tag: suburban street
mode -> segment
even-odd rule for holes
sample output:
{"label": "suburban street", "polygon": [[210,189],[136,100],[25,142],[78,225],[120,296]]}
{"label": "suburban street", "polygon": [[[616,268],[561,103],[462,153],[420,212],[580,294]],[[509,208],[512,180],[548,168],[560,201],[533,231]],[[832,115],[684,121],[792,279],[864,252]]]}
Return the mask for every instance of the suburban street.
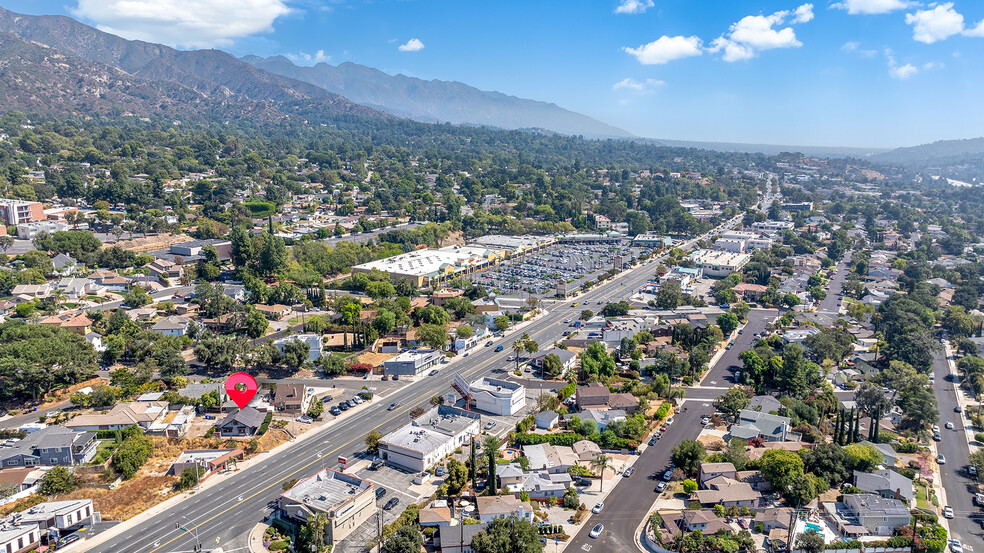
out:
{"label": "suburban street", "polygon": [[[567,327],[562,321],[580,314],[580,308],[572,308],[567,300],[544,305],[547,312],[518,330],[510,329],[497,342],[507,347],[501,352],[493,352],[494,348],[478,348],[466,359],[459,359],[441,368],[441,373],[432,377],[421,377],[395,393],[377,399],[378,405],[329,424],[291,446],[209,487],[177,505],[167,509],[146,521],[131,525],[107,540],[83,544],[83,550],[142,553],[190,551],[195,544],[195,532],[203,544],[213,547],[216,542],[226,550],[245,545],[245,534],[270,513],[281,490],[281,483],[286,480],[305,477],[323,465],[333,467],[338,456],[357,458],[365,452],[364,437],[371,429],[386,434],[409,421],[408,413],[416,406],[426,406],[433,395],[450,393],[453,374],[458,370],[468,381],[486,375],[505,366],[511,351],[508,346],[519,334],[526,332],[545,347],[560,338]],[[661,258],[656,259],[595,287],[575,301],[598,301],[603,298],[626,298],[652,277],[652,269]],[[378,406],[398,401],[402,406],[392,411],[387,411]],[[191,526],[188,533],[174,527],[178,522]],[[693,245],[695,238],[682,246],[686,248]],[[728,224],[738,223],[737,217]]]}
{"label": "suburban street", "polygon": [[[964,394],[958,388],[958,383],[950,380],[950,366],[945,352],[934,352],[933,373],[935,377],[934,387],[939,406],[939,423],[941,430],[942,440],[936,444],[938,452],[945,456],[946,463],[940,466],[940,475],[946,494],[945,504],[951,506],[955,514],[955,518],[948,521],[952,537],[961,541],[965,548],[970,545],[979,551],[984,551],[984,533],[981,525],[984,521],[984,514],[979,507],[973,506],[973,495],[976,490],[976,482],[966,471],[969,461],[968,432],[964,429],[970,426],[964,414],[953,412],[957,404],[957,394]],[[954,430],[944,428],[945,422],[954,422]]]}

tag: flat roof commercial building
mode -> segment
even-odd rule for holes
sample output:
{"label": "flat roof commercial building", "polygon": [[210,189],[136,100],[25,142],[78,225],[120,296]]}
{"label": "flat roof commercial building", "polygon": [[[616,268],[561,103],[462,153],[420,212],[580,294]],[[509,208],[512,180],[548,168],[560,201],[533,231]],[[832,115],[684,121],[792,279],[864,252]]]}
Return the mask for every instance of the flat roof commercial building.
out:
{"label": "flat roof commercial building", "polygon": [[454,386],[466,396],[470,404],[474,406],[477,410],[500,416],[512,415],[522,410],[526,404],[526,394],[525,387],[513,382],[486,377],[481,378],[470,383],[466,382],[457,372],[454,376]]}
{"label": "flat roof commercial building", "polygon": [[380,439],[378,445],[381,458],[390,464],[417,472],[424,471],[479,434],[481,426],[480,414],[449,406],[438,405],[411,422],[397,429]]}
{"label": "flat roof commercial building", "polygon": [[325,469],[306,479],[301,481],[278,498],[278,517],[298,526],[304,526],[310,518],[322,513],[327,517],[324,536],[325,544],[332,545],[344,539],[356,528],[376,513],[375,496],[373,484],[357,477],[332,470]]}
{"label": "flat roof commercial building", "polygon": [[43,210],[43,205],[39,202],[34,202],[12,199],[0,199],[0,219],[8,226],[37,221],[47,220]]}
{"label": "flat roof commercial building", "polygon": [[697,268],[701,270],[703,276],[721,278],[726,277],[732,273],[739,272],[751,259],[750,255],[743,253],[737,253],[700,249],[690,254],[688,257],[693,260]]}
{"label": "flat roof commercial building", "polygon": [[417,376],[432,367],[440,363],[444,356],[442,351],[434,349],[423,349],[421,350],[411,350],[401,353],[395,357],[386,361],[383,363],[384,373],[388,375],[409,376]]}
{"label": "flat roof commercial building", "polygon": [[507,250],[468,246],[451,246],[438,249],[426,249],[402,254],[358,265],[352,267],[352,274],[367,273],[375,269],[388,274],[391,280],[397,282],[403,279],[421,288],[462,274],[468,274],[490,266],[505,258]]}

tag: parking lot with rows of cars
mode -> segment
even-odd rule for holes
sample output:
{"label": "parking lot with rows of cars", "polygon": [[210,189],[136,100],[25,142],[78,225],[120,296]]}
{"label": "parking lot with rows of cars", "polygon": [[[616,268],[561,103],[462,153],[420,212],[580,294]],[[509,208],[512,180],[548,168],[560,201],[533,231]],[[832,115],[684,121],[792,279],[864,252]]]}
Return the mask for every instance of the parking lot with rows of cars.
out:
{"label": "parking lot with rows of cars", "polygon": [[613,268],[616,258],[621,256],[627,264],[631,258],[641,255],[642,249],[629,247],[628,240],[618,244],[556,244],[540,252],[516,258],[472,277],[473,282],[495,291],[500,295],[534,295],[547,298],[556,294],[558,280],[568,281],[568,291],[578,288],[581,282],[593,280],[599,275]]}

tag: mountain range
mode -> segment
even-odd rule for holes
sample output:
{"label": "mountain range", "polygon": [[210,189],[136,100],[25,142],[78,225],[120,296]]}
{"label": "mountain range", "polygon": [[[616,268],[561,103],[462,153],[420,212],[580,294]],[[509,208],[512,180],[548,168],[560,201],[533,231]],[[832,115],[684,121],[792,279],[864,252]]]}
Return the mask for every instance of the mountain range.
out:
{"label": "mountain range", "polygon": [[324,62],[310,67],[296,65],[284,56],[267,57],[245,56],[243,60],[265,71],[313,84],[361,104],[402,117],[425,122],[449,122],[455,124],[475,124],[508,129],[539,128],[563,134],[596,137],[627,138],[633,136],[625,131],[550,103],[520,98],[493,91],[484,91],[460,82],[421,79],[400,74],[390,75],[377,69],[349,62],[335,66]]}
{"label": "mountain range", "polygon": [[410,118],[419,121],[482,125],[510,129],[525,128],[592,137],[631,137],[627,132],[545,102],[521,99],[496,92],[486,92],[457,82],[425,81],[401,75],[392,76],[368,67],[350,63],[334,66],[297,67],[284,57],[262,58],[251,56],[241,60],[219,50],[177,50],[163,45],[124,39],[63,16],[33,16],[19,14],[0,8],[0,86],[6,109],[76,115],[119,115],[125,112],[143,116],[160,115],[187,117],[196,115],[229,118],[276,119],[298,111],[327,114],[356,113],[369,116]]}

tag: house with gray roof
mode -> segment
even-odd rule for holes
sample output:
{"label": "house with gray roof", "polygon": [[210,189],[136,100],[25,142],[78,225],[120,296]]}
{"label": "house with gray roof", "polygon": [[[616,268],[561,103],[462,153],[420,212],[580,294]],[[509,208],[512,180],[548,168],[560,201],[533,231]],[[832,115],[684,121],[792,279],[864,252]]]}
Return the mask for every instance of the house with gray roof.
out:
{"label": "house with gray roof", "polygon": [[571,417],[578,416],[582,422],[589,420],[594,421],[597,425],[597,430],[600,432],[604,431],[611,422],[627,419],[627,415],[625,411],[616,409],[612,410],[606,410],[586,409],[574,415],[565,415],[565,421],[569,421]]}
{"label": "house with gray roof", "polygon": [[248,406],[238,411],[230,414],[217,425],[222,437],[250,437],[256,435],[264,421],[266,414],[254,408]]}
{"label": "house with gray roof", "polygon": [[880,443],[873,443],[867,440],[865,440],[859,443],[865,445],[870,445],[879,451],[882,457],[881,465],[888,467],[896,466],[898,459],[898,454],[890,444]]}
{"label": "house with gray roof", "polygon": [[912,480],[891,469],[882,469],[867,473],[854,470],[855,487],[862,491],[874,493],[886,498],[904,499],[911,505],[915,494]]}
{"label": "house with gray roof", "polygon": [[48,426],[29,434],[21,440],[9,441],[0,446],[0,465],[4,468],[44,465],[48,466],[59,465],[69,466],[88,462],[95,455],[97,447],[95,432],[75,432],[63,426]]}
{"label": "house with gray roof", "polygon": [[798,441],[800,436],[796,433],[790,431],[790,418],[747,409],[743,409],[740,413],[738,422],[732,425],[730,431],[732,436],[748,441],[757,437],[767,441]]}
{"label": "house with gray roof", "polygon": [[879,536],[891,536],[898,527],[909,524],[911,516],[908,508],[901,500],[884,498],[873,494],[845,494],[842,500],[847,510],[856,520],[858,525],[867,530],[869,534]]}
{"label": "house with gray roof", "polygon": [[748,409],[765,413],[779,412],[783,407],[782,403],[775,397],[768,395],[759,395],[751,398]]}

